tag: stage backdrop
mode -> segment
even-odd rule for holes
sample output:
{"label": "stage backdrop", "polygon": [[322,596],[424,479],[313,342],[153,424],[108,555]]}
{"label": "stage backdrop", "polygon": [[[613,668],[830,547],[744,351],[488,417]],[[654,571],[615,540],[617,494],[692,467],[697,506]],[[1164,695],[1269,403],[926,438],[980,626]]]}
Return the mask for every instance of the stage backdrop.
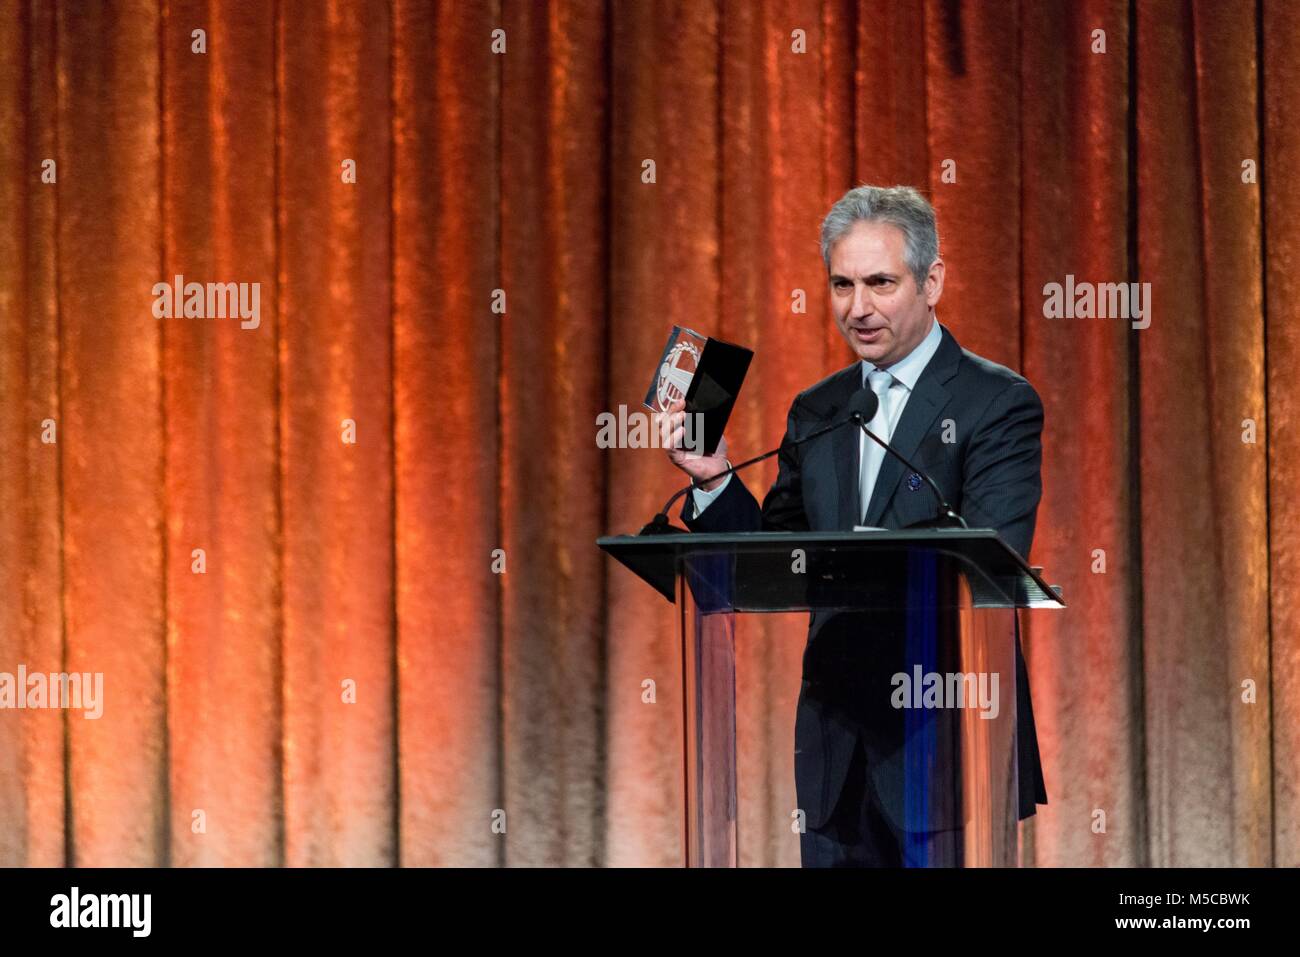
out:
{"label": "stage backdrop", "polygon": [[[757,354],[728,438],[739,456],[774,445],[794,393],[852,360],[829,319],[817,227],[831,202],[856,183],[916,184],[937,207],[948,283],[937,313],[967,348],[1024,372],[1046,402],[1044,495],[1031,559],[1064,587],[1068,612],[1028,614],[1027,650],[1050,801],[1024,829],[1026,862],[1042,865],[1300,865],[1300,430],[1300,238],[1299,28],[1290,2],[847,2],[185,2],[26,2],[0,5],[0,670],[103,672],[104,712],[0,711],[0,865],[672,865],[681,861],[679,652],[673,607],[594,547],[597,535],[635,530],[682,480],[658,451],[598,449],[596,416],[639,401],[672,323],[749,345]],[[745,864],[797,864],[790,752],[802,626],[785,621],[752,633],[741,649]],[[1045,316],[1045,284],[1150,282],[1150,322]],[[155,283],[248,283],[245,318],[158,318]]]}

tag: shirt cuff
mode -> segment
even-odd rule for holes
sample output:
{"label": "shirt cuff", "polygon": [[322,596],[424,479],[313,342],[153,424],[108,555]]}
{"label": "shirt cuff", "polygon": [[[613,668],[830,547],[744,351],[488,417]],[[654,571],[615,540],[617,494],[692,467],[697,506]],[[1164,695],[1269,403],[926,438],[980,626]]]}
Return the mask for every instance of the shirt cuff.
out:
{"label": "shirt cuff", "polygon": [[733,477],[734,472],[726,476],[721,484],[711,491],[705,491],[696,487],[691,491],[695,510],[693,518],[697,518],[714,500],[721,495]]}

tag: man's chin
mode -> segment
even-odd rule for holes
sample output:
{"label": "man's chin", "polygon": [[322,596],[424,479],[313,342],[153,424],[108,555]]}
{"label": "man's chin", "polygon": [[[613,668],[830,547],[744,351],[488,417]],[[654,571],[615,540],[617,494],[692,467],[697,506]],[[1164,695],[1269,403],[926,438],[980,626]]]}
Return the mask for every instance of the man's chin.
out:
{"label": "man's chin", "polygon": [[888,351],[877,344],[873,344],[869,346],[864,346],[860,344],[854,344],[853,350],[855,354],[861,360],[879,366],[886,356]]}
{"label": "man's chin", "polygon": [[853,353],[861,360],[878,365],[888,355],[892,348],[893,342],[887,335],[881,336],[880,341],[869,343],[863,343],[858,341],[856,336],[851,330],[846,333],[842,331],[842,334]]}
{"label": "man's chin", "polygon": [[885,341],[887,337],[882,335],[880,342],[864,343],[858,341],[854,333],[841,327],[841,334],[853,353],[858,359],[878,366],[890,352],[893,345],[892,339]]}

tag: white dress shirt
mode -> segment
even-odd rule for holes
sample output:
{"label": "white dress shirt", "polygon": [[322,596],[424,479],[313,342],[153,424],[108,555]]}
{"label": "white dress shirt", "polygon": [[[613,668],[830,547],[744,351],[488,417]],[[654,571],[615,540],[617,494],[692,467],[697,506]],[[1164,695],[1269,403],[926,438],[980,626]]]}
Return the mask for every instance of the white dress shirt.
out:
{"label": "white dress shirt", "polygon": [[[890,365],[881,368],[893,377],[889,393],[887,432],[882,432],[878,427],[884,408],[878,411],[877,418],[867,425],[875,433],[888,441],[920,376],[936,352],[942,340],[942,330],[936,317],[922,341],[905,357]],[[877,444],[870,443],[878,455],[866,456],[865,443],[870,442],[859,428],[859,462],[865,467],[859,481],[860,493],[869,493],[874,487],[875,479],[885,452]],[[734,476],[728,475],[719,486],[711,491],[692,489],[692,495],[696,517],[723,492]],[[869,387],[868,374],[878,368],[867,361],[861,360],[863,387]],[[860,521],[865,515],[869,501],[869,497],[862,499]]]}
{"label": "white dress shirt", "polygon": [[[895,427],[920,376],[941,344],[942,332],[936,318],[925,337],[907,356],[889,366],[877,367],[865,361],[861,362],[864,387],[870,388],[869,375],[874,371],[886,372],[892,377],[886,401],[882,401],[876,416],[868,425],[872,432],[890,442]],[[880,467],[887,453],[859,428],[859,460],[861,471],[859,478],[861,521],[865,518]]]}

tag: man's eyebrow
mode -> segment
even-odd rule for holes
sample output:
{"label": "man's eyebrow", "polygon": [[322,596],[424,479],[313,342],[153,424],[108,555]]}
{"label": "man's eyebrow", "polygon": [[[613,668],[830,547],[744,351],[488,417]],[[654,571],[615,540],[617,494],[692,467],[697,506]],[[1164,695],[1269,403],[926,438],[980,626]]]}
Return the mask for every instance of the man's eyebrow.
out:
{"label": "man's eyebrow", "polygon": [[[895,281],[899,278],[897,275],[885,272],[877,272],[864,277],[864,281],[869,282],[877,280],[886,280]],[[828,281],[832,283],[839,281],[852,281],[839,274],[831,274]]]}

